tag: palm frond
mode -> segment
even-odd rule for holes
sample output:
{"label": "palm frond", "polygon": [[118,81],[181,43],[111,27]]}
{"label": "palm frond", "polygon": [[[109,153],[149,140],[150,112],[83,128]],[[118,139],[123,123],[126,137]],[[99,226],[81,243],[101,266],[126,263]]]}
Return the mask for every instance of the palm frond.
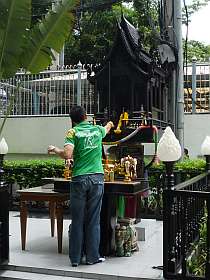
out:
{"label": "palm frond", "polygon": [[0,78],[7,78],[13,76],[19,67],[19,60],[23,45],[24,40],[23,39],[27,29],[30,25],[31,15],[31,0],[0,0],[0,18],[1,16],[0,25]]}
{"label": "palm frond", "polygon": [[39,23],[34,26],[28,38],[28,42],[25,47],[22,58],[22,64],[24,68],[32,73],[37,73],[46,68],[51,63],[53,56],[52,49],[59,53],[64,44],[65,40],[73,26],[73,16],[72,11],[76,4],[78,0],[62,0],[62,2],[57,5],[53,11],[49,11],[44,19]]}

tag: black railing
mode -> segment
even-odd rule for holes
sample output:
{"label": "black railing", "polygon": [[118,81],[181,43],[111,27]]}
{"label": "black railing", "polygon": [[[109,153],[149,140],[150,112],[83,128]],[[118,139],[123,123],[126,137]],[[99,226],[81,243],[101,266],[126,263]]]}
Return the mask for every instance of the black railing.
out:
{"label": "black railing", "polygon": [[[163,191],[165,187],[164,179],[165,175],[165,171],[161,170],[149,170],[149,180],[150,190],[148,194],[149,195],[145,197],[143,196],[139,197],[140,200],[138,212],[138,217],[144,219],[153,219],[162,220],[163,216],[163,199],[162,197]],[[191,178],[199,174],[198,173],[197,171],[185,171],[175,170],[174,173],[174,180],[176,185],[187,180],[189,178]]]}
{"label": "black railing", "polygon": [[0,266],[3,264],[7,264],[9,259],[9,197],[8,188],[6,184],[3,184],[3,182],[0,182]]}
{"label": "black railing", "polygon": [[163,263],[164,277],[167,279],[210,279],[210,261],[209,257],[210,249],[210,201],[209,176],[207,172],[206,172],[176,186],[173,190],[167,189],[163,190]]}

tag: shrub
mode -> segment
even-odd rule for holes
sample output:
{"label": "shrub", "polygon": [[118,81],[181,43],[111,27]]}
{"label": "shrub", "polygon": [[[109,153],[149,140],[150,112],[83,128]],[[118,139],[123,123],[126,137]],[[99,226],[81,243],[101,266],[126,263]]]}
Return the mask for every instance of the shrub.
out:
{"label": "shrub", "polygon": [[6,160],[4,162],[5,180],[9,183],[12,184],[16,182],[20,187],[21,188],[29,188],[38,186],[42,184],[42,178],[47,177],[61,177],[63,176],[64,166],[64,161],[60,159],[48,159],[46,160],[25,160],[27,161],[18,160],[14,161]]}

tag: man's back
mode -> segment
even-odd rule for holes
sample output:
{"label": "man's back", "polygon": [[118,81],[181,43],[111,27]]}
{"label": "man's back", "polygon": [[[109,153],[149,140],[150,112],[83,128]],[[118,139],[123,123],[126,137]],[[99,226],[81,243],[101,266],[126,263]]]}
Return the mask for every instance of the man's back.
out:
{"label": "man's back", "polygon": [[74,146],[73,159],[74,157],[73,177],[81,175],[99,173],[103,173],[102,160],[102,139],[106,133],[105,128],[100,126],[95,126],[91,124],[90,125],[87,121],[83,121],[68,131],[65,141],[65,145],[70,144]]}

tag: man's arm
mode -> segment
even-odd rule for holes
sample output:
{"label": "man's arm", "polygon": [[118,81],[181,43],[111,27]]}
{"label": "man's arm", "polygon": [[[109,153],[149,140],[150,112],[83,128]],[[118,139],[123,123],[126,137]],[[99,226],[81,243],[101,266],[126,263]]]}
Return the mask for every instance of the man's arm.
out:
{"label": "man's arm", "polygon": [[109,121],[104,127],[106,131],[106,134],[110,132],[109,131],[111,130],[112,127],[113,129],[114,125],[112,121]]}
{"label": "man's arm", "polygon": [[66,159],[72,159],[74,146],[72,145],[68,145],[68,144],[64,146],[64,149],[61,149],[55,146],[51,145],[48,148],[48,154],[54,154],[54,153],[61,157],[61,158]]}

